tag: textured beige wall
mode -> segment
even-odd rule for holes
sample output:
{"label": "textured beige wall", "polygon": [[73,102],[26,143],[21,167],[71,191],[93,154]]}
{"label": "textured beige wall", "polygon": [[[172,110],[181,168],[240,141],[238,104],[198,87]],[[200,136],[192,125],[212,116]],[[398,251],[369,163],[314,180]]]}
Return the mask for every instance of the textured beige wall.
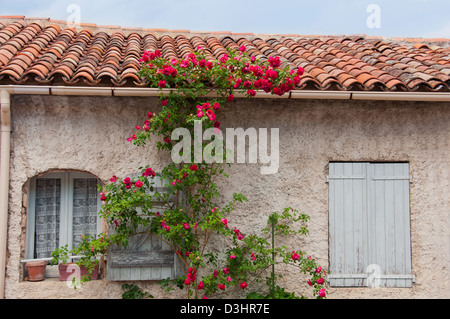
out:
{"label": "textured beige wall", "polygon": [[[328,185],[326,181],[329,161],[408,161],[413,181],[410,192],[411,208],[412,270],[417,279],[412,288],[391,289],[385,288],[329,288],[329,298],[450,298],[449,273],[449,161],[450,116],[449,103],[341,101],[325,101],[299,100],[293,101],[256,99],[252,101],[240,100],[221,112],[222,127],[280,128],[280,165],[278,174],[262,175],[259,164],[235,164],[229,169],[230,177],[222,185],[225,199],[230,199],[234,191],[248,196],[249,202],[239,207],[230,218],[230,224],[248,233],[265,226],[266,217],[272,212],[290,205],[311,215],[310,236],[289,244],[308,252],[328,269]],[[106,182],[113,174],[122,176],[135,171],[141,165],[150,164],[156,169],[162,168],[166,158],[161,158],[151,147],[137,148],[124,140],[137,124],[142,124],[147,111],[158,111],[157,99],[148,98],[32,96],[12,96],[12,143],[10,209],[7,272],[5,296],[11,298],[121,298],[120,284],[97,280],[77,290],[70,289],[63,283],[53,280],[34,283],[23,281],[20,274],[20,261],[24,242],[26,195],[23,187],[32,176],[54,169],[74,169],[90,172]],[[304,277],[291,277],[296,273],[291,269],[286,269],[285,281],[280,282],[290,290],[305,291]],[[150,289],[155,297],[162,297],[158,286],[146,282],[143,287]]]}

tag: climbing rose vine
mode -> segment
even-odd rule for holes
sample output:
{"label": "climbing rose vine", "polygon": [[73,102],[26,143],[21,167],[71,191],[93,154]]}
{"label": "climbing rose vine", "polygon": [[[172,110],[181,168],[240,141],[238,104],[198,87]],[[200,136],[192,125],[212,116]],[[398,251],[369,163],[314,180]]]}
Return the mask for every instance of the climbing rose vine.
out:
{"label": "climbing rose vine", "polygon": [[[310,278],[303,282],[317,298],[326,298],[326,274],[314,259],[301,250],[276,247],[275,236],[287,236],[306,235],[309,216],[289,207],[280,212],[275,212],[270,215],[267,226],[258,233],[243,233],[232,213],[239,204],[247,201],[245,196],[237,193],[224,205],[218,184],[219,177],[227,178],[224,165],[219,163],[195,162],[193,145],[191,162],[171,163],[158,170],[151,166],[141,167],[138,176],[113,177],[101,190],[102,209],[99,214],[109,223],[111,231],[96,238],[90,238],[87,244],[74,252],[84,254],[86,261],[106,253],[110,247],[117,245],[127,246],[133,235],[148,232],[162,239],[174,251],[185,275],[174,281],[180,288],[185,289],[187,298],[209,298],[233,291],[242,293],[249,298],[283,298],[294,297],[276,284],[275,265],[282,263],[292,265]],[[174,146],[172,132],[177,128],[184,128],[193,134],[194,124],[200,120],[204,128],[214,128],[216,133],[221,130],[220,113],[227,104],[234,101],[236,95],[252,98],[261,92],[278,95],[282,95],[295,88],[304,72],[302,68],[291,69],[282,66],[282,61],[276,56],[271,56],[265,61],[259,61],[253,56],[248,56],[246,46],[240,46],[222,55],[219,60],[214,60],[208,52],[200,48],[181,59],[165,59],[159,50],[143,53],[139,74],[151,87],[161,89],[160,111],[156,113],[148,112],[140,125],[127,137],[127,141],[139,146],[154,140],[158,150],[170,152]],[[265,295],[251,290],[265,273],[268,287]],[[218,240],[227,245],[225,251],[217,251],[211,243]],[[161,183],[164,187],[163,192],[157,189]],[[296,224],[300,228],[292,230]]]}

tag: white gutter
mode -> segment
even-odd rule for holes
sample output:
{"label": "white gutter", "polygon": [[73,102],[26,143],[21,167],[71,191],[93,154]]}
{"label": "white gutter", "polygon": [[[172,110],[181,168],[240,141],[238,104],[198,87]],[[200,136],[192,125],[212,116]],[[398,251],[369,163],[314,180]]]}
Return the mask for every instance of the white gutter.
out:
{"label": "white gutter", "polygon": [[[450,92],[388,92],[382,91],[378,92],[368,91],[328,91],[306,90],[294,90],[287,94],[280,96],[282,97],[261,91],[257,91],[255,98],[286,99],[333,99],[356,100],[417,101],[450,101]],[[81,87],[59,86],[44,86],[22,85],[0,85],[0,90],[6,90],[11,94],[26,94],[49,95],[75,95],[98,96],[158,96],[162,93],[169,93],[171,89],[146,88],[130,87]],[[236,93],[235,97],[239,98],[246,97],[246,94]],[[214,92],[209,95],[213,96]]]}
{"label": "white gutter", "polygon": [[7,245],[8,215],[9,193],[9,183],[10,149],[11,116],[10,109],[10,95],[7,91],[2,89],[0,93],[1,121],[1,141],[0,148],[1,146],[0,157],[0,299],[4,298],[6,267]]}
{"label": "white gutter", "polygon": [[[127,96],[152,96],[156,97],[163,93],[169,93],[171,89],[143,88],[107,87],[86,87],[52,86],[14,85],[0,85],[1,95],[1,129],[0,196],[0,292],[0,299],[3,299],[4,293],[7,240],[8,208],[9,187],[10,135],[11,130],[10,121],[10,94],[57,95],[112,96],[126,97]],[[304,90],[295,90],[282,96],[278,96],[261,91],[257,91],[256,98],[284,99],[328,99],[351,100],[374,100],[407,101],[419,101],[450,102],[450,93],[444,92],[377,92],[355,91],[326,91]],[[234,97],[241,98],[247,95],[238,93]],[[213,96],[213,91],[209,96]]]}

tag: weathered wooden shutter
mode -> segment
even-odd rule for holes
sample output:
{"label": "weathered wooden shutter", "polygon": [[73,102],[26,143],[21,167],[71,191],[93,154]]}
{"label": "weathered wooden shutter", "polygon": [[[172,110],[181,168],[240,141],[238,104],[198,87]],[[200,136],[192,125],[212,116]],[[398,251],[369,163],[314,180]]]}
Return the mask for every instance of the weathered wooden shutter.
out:
{"label": "weathered wooden shutter", "polygon": [[329,164],[329,225],[330,269],[329,281],[332,286],[363,286],[386,287],[411,287],[413,278],[411,272],[410,224],[409,201],[409,163],[338,163],[334,162]]}
{"label": "weathered wooden shutter", "polygon": [[[129,243],[127,247],[115,247],[108,251],[107,258],[107,266],[106,279],[110,281],[128,281],[151,280],[159,280],[168,278],[173,279],[180,276],[182,272],[180,264],[176,255],[166,242],[151,234],[140,234],[130,238]],[[160,181],[155,190],[159,192],[165,190]],[[164,210],[158,209],[162,214]],[[146,230],[141,228],[139,231]]]}
{"label": "weathered wooden shutter", "polygon": [[410,225],[409,194],[409,186],[410,180],[408,163],[373,163],[369,165],[370,191],[370,217],[370,238],[372,241],[370,251],[370,260],[380,266],[381,274],[381,279],[380,286],[387,287],[412,287],[411,264]]}
{"label": "weathered wooden shutter", "polygon": [[330,258],[330,276],[335,275],[348,275],[341,278],[334,278],[330,277],[330,284],[334,286],[362,286],[362,278],[355,278],[353,275],[364,273],[368,262],[367,220],[367,200],[366,163],[330,163],[329,168],[329,236]]}
{"label": "weathered wooden shutter", "polygon": [[174,279],[182,274],[181,269],[176,256],[169,246],[160,239],[155,236],[148,234],[143,235],[138,235],[132,238],[127,248],[117,248],[108,252],[107,261],[107,280],[112,281],[128,281],[151,280],[158,280],[168,278]]}

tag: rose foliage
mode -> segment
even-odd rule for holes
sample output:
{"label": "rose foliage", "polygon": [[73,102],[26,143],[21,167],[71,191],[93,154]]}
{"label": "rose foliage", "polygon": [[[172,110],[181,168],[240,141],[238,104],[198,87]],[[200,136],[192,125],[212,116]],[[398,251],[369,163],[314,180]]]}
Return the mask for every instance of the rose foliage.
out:
{"label": "rose foliage", "polygon": [[[275,246],[275,236],[287,237],[307,234],[306,223],[310,217],[289,207],[282,211],[271,214],[266,228],[259,233],[247,234],[239,230],[239,226],[232,213],[239,203],[247,201],[244,195],[235,193],[229,203],[220,205],[222,200],[217,182],[219,177],[227,178],[223,163],[194,162],[195,151],[192,145],[192,158],[188,161],[177,163],[172,162],[158,171],[149,165],[141,168],[138,176],[113,177],[101,190],[103,205],[100,214],[110,227],[108,234],[102,234],[97,238],[90,238],[74,253],[83,254],[84,262],[102,256],[114,245],[127,246],[129,241],[134,235],[149,232],[166,242],[176,254],[184,272],[184,276],[173,282],[186,291],[186,298],[201,298],[216,297],[229,292],[238,292],[249,298],[290,298],[295,296],[276,285],[275,265],[281,263],[292,265],[308,277],[303,282],[316,298],[326,298],[325,271],[302,250]],[[141,60],[142,67],[138,74],[147,80],[150,87],[161,88],[160,102],[161,110],[157,113],[148,113],[143,121],[127,139],[136,145],[142,146],[152,139],[159,151],[172,152],[177,137],[171,134],[177,128],[184,128],[193,134],[195,121],[201,121],[203,129],[214,128],[216,133],[220,131],[220,112],[227,103],[232,103],[236,94],[251,98],[260,92],[283,95],[296,87],[303,72],[302,68],[294,69],[282,68],[279,57],[271,57],[266,61],[260,61],[248,55],[246,48],[242,46],[223,54],[219,60],[214,60],[201,48],[181,59],[164,59],[159,51],[145,52]],[[267,292],[257,292],[257,284],[263,274],[267,275]],[[223,251],[219,251],[210,243],[220,241],[228,247]],[[157,188],[160,182],[165,188]],[[203,149],[208,141],[203,141]]]}

